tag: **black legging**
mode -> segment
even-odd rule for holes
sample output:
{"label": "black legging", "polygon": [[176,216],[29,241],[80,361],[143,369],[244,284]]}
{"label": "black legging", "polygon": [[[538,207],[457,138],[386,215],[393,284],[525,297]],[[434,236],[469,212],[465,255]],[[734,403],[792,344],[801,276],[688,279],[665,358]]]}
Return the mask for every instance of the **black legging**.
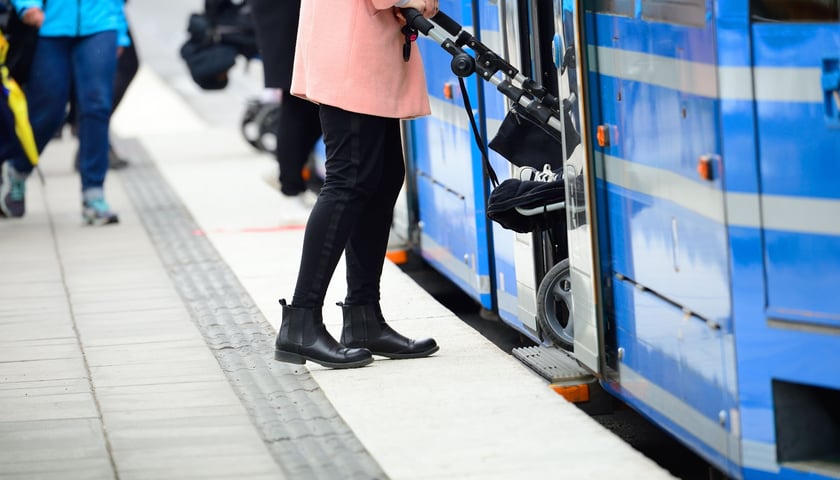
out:
{"label": "black legging", "polygon": [[276,156],[279,166],[279,178],[281,192],[286,195],[296,195],[306,190],[306,185],[301,172],[321,133],[318,105],[308,101],[284,92],[280,109],[280,114],[277,129],[277,141]]}
{"label": "black legging", "polygon": [[300,268],[292,302],[296,307],[322,308],[328,286],[342,253],[346,254],[348,292],[344,302],[349,305],[364,305],[378,302],[380,297],[380,282],[395,204],[403,183],[405,172],[399,120],[348,112],[331,106],[321,105],[320,116],[327,156],[325,182],[307,223],[304,238]]}

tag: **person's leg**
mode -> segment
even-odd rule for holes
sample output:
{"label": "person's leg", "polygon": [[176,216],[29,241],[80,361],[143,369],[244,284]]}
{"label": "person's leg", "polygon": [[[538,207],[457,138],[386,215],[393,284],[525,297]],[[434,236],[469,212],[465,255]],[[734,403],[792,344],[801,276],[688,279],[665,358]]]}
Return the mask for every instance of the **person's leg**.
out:
{"label": "person's leg", "polygon": [[[117,60],[113,91],[113,99],[112,114],[116,110],[139,68],[139,61],[133,38],[129,29],[128,34],[131,44],[123,49],[122,53]],[[113,170],[118,170],[129,166],[129,161],[122,157],[114,150],[113,145],[109,145],[109,168]]]}
{"label": "person's leg", "polygon": [[279,166],[279,177],[281,194],[291,196],[299,194],[306,190],[306,184],[302,175],[302,171],[316,142],[321,135],[321,129],[318,105],[308,101],[284,92],[280,107],[280,116],[278,124],[276,156]]}
{"label": "person's leg", "polygon": [[109,133],[109,125],[113,99],[113,87],[116,64],[116,31],[105,31],[78,39],[72,53],[73,75],[77,96],[77,106],[79,113],[79,167],[85,208],[83,214],[88,223],[102,224],[116,223],[117,217],[109,209],[104,200],[103,186],[108,167]]}
{"label": "person's leg", "polygon": [[[25,90],[27,98],[29,118],[34,134],[37,150],[41,152],[63,123],[68,97],[69,84],[71,40],[64,38],[51,38],[43,37],[38,41],[31,68],[32,73]],[[25,180],[34,167],[22,151],[18,154],[4,162],[0,161],[0,214],[9,217],[22,217],[25,213]]]}
{"label": "person's leg", "polygon": [[122,53],[117,60],[116,72],[115,74],[113,92],[113,103],[112,112],[116,110],[139,68],[139,60],[133,37],[129,28],[128,36],[131,41],[130,45],[124,48]]}
{"label": "person's leg", "polygon": [[[62,37],[41,37],[38,42],[32,65],[32,74],[25,88],[30,121],[38,150],[41,153],[63,123],[69,98],[71,71],[71,54],[73,46],[73,39]],[[17,170],[29,172],[33,166],[24,158],[14,158],[14,165]]]}
{"label": "person's leg", "polygon": [[322,307],[327,288],[349,237],[366,206],[373,193],[378,191],[383,169],[385,138],[383,134],[388,123],[392,120],[349,112],[331,106],[321,105],[320,112],[327,157],[325,182],[308,220],[305,232],[300,268],[292,302],[292,306],[314,308]]}
{"label": "person's leg", "polygon": [[322,104],[320,114],[327,156],[325,182],[306,227],[300,267],[292,304],[287,306],[282,300],[283,316],[276,341],[275,360],[299,364],[309,360],[328,367],[343,368],[363,366],[373,361],[370,352],[363,348],[347,348],[335,340],[326,329],[322,321],[321,312],[327,288],[346,243],[372,194],[378,191],[383,165],[385,137],[382,133],[390,120],[346,111]]}
{"label": "person's leg", "polygon": [[364,208],[364,214],[359,219],[347,242],[345,254],[348,291],[345,303],[349,305],[362,305],[379,302],[380,298],[379,286],[393,218],[394,206],[404,181],[405,171],[401,141],[399,120],[394,119],[388,123],[384,132],[386,139],[382,153],[382,178],[377,189],[369,199]]}
{"label": "person's leg", "polygon": [[347,296],[342,306],[343,320],[341,343],[348,347],[366,348],[374,354],[396,359],[426,357],[436,352],[439,348],[435,340],[431,338],[416,340],[405,337],[389,326],[386,322],[380,308],[380,283],[393,216],[394,207],[404,180],[405,168],[398,120],[393,120],[385,129],[386,140],[384,152],[382,179],[377,190],[364,207],[364,215],[358,220],[346,246],[345,253],[347,268]]}

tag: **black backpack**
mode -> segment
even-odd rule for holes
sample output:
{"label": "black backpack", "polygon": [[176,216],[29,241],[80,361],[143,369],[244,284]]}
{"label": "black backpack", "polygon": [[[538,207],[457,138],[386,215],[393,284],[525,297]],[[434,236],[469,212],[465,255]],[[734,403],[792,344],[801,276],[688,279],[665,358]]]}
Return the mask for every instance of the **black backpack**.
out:
{"label": "black backpack", "polygon": [[228,82],[227,72],[234,66],[237,56],[241,55],[248,59],[255,58],[258,54],[256,36],[251,17],[250,8],[244,1],[237,3],[231,0],[205,0],[204,12],[191,14],[188,23],[189,39],[181,46],[180,55],[185,61],[192,78],[201,89],[214,90],[225,88]]}
{"label": "black backpack", "polygon": [[[9,43],[9,48],[6,59],[6,65],[12,78],[22,87],[28,80],[32,62],[37,44],[39,33],[39,28],[24,24],[21,20],[13,6],[8,0],[0,0],[0,26]],[[47,3],[44,2],[44,9]]]}

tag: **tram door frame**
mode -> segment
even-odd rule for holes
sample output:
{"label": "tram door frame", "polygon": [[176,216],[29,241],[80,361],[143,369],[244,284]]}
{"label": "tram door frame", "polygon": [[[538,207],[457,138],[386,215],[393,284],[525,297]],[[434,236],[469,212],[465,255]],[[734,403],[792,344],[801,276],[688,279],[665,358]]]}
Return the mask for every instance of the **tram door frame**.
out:
{"label": "tram door frame", "polygon": [[[578,121],[580,144],[571,154],[563,152],[567,160],[564,166],[568,244],[572,305],[569,313],[574,323],[574,357],[595,374],[604,372],[605,347],[603,325],[602,299],[599,256],[596,203],[594,199],[595,163],[588,132],[589,114],[585,100],[588,94],[587,75],[588,67],[584,48],[586,44],[583,37],[584,0],[554,0],[556,30],[559,35],[560,59],[568,46],[575,48],[575,67],[577,74],[575,93],[577,101],[573,102],[574,116]],[[569,72],[562,76],[558,66],[558,80],[561,99],[570,99],[573,89],[569,82]],[[570,9],[573,20],[573,32],[566,32],[562,15]]]}

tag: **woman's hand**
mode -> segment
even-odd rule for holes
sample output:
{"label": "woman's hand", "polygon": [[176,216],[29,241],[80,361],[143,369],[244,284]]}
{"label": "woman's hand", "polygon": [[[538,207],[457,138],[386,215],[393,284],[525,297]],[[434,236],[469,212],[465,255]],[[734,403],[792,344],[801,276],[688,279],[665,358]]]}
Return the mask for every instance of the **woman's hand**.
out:
{"label": "woman's hand", "polygon": [[28,7],[24,12],[21,18],[22,23],[33,27],[40,28],[44,21],[44,13],[42,9],[37,7]]}
{"label": "woman's hand", "polygon": [[409,0],[406,4],[401,6],[400,8],[413,8],[419,11],[426,18],[430,18],[436,15],[439,11],[439,0]]}

